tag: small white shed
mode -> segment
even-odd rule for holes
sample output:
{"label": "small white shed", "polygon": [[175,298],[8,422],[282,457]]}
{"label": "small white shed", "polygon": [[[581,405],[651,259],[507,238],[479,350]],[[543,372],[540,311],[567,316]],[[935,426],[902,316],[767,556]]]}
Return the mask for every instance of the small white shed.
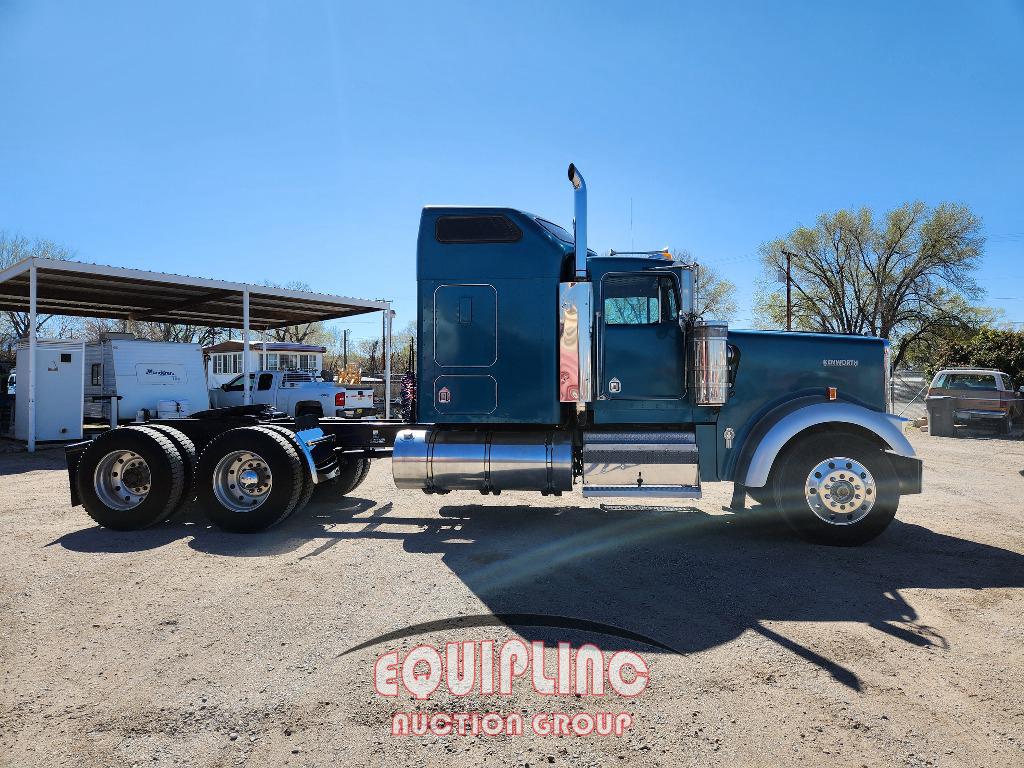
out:
{"label": "small white shed", "polygon": [[[35,355],[34,366],[36,373],[35,398],[39,406],[35,420],[35,439],[42,441],[80,440],[83,435],[83,376],[84,342],[75,340],[64,340],[37,339],[34,348]],[[30,401],[23,387],[24,395],[16,395],[15,414],[15,438],[28,441],[30,433]],[[20,370],[29,370],[32,348],[28,341],[21,341],[17,348],[17,365]]]}

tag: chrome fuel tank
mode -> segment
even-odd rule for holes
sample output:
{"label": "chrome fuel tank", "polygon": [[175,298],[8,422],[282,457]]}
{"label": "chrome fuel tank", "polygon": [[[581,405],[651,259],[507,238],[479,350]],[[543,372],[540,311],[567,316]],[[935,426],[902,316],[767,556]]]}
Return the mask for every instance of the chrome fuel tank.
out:
{"label": "chrome fuel tank", "polygon": [[568,436],[557,432],[479,432],[439,429],[403,430],[396,436],[392,460],[394,482],[398,489],[420,489],[430,492],[444,492],[452,490],[474,490],[486,493],[507,490],[532,490],[544,493],[557,493],[572,490],[572,447]]}

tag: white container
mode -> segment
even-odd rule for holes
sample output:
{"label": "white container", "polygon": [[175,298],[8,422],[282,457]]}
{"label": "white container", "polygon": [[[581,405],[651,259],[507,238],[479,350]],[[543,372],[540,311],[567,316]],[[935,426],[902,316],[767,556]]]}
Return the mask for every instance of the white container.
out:
{"label": "white container", "polygon": [[[36,441],[81,440],[83,435],[83,381],[84,345],[82,341],[37,339],[35,361]],[[29,417],[29,343],[23,340],[17,347],[17,367],[22,377],[20,392],[16,397],[15,412],[15,438],[28,441]]]}
{"label": "white container", "polygon": [[161,419],[169,419],[184,418],[192,413],[192,409],[188,400],[174,400],[167,399],[158,401],[157,408],[157,417]]}

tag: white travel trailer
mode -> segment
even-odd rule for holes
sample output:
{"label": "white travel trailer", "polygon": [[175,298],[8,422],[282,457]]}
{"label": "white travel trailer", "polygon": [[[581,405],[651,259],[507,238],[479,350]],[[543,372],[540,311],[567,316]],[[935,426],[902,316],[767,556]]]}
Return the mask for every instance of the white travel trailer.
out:
{"label": "white travel trailer", "polygon": [[130,334],[109,334],[101,340],[85,344],[84,399],[86,417],[106,421],[110,419],[111,396],[121,397],[117,405],[118,421],[133,421],[140,410],[147,410],[150,417],[174,418],[210,408],[201,345],[139,340]]}

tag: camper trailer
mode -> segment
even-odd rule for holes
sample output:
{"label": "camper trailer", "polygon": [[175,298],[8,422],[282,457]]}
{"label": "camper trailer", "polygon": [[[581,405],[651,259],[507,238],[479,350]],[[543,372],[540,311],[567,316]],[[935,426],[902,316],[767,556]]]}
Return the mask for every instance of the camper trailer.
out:
{"label": "camper trailer", "polygon": [[129,334],[109,334],[99,341],[85,344],[84,410],[87,418],[110,422],[112,398],[120,398],[116,403],[118,421],[133,421],[140,411],[147,411],[146,417],[177,418],[210,408],[201,345],[140,340]]}

